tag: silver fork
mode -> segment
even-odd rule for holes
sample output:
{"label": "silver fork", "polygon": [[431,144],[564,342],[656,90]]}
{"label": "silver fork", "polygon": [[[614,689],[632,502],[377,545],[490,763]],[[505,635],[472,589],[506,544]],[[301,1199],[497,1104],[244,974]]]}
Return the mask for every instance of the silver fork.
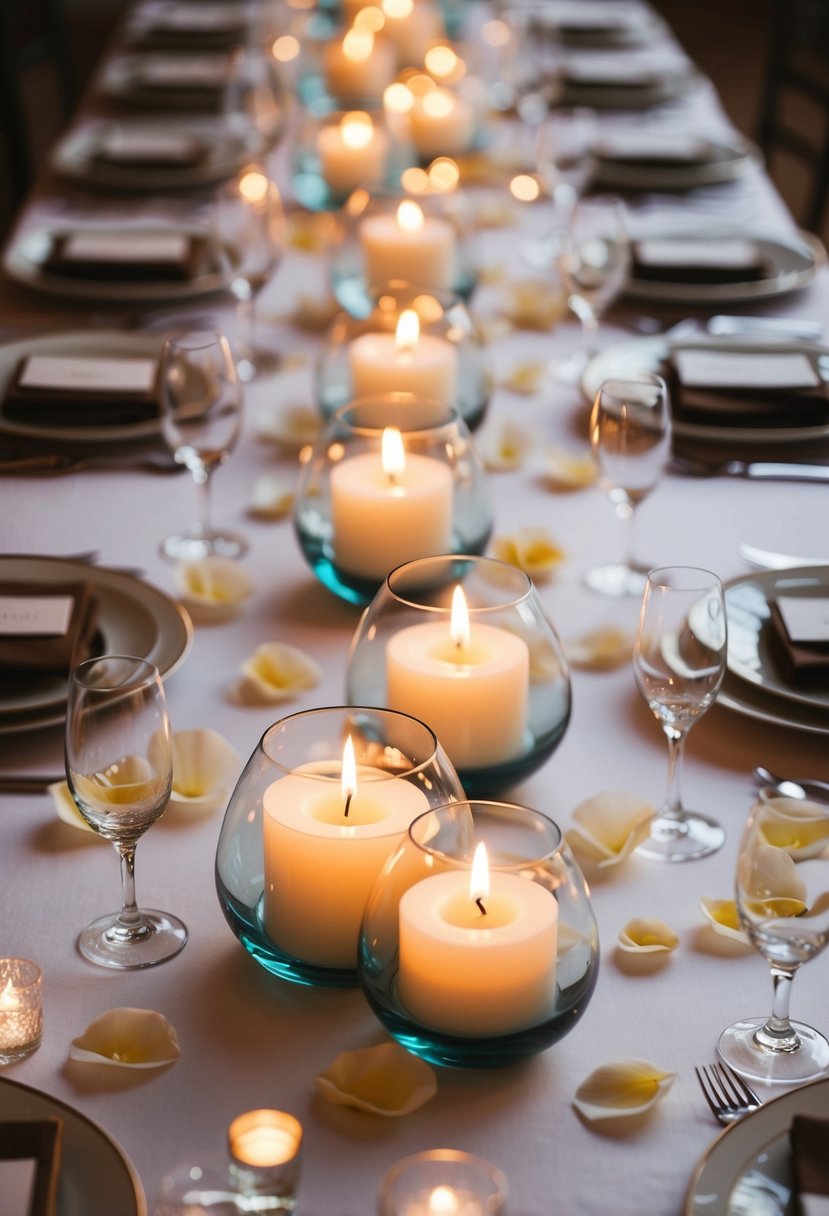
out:
{"label": "silver fork", "polygon": [[709,1107],[720,1123],[728,1124],[759,1108],[761,1103],[758,1097],[742,1078],[725,1064],[720,1063],[709,1066],[696,1067],[695,1071],[704,1096]]}

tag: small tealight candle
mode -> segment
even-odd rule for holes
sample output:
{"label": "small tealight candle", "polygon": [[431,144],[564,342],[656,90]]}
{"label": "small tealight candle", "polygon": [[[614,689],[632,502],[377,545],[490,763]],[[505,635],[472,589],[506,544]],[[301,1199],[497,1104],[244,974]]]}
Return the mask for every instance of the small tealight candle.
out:
{"label": "small tealight candle", "polygon": [[321,174],[333,193],[346,195],[363,182],[381,180],[384,174],[388,145],[386,134],[375,125],[370,115],[361,111],[353,111],[344,115],[337,124],[323,126],[317,137],[317,149],[319,154]]}
{"label": "small tealight candle", "polygon": [[381,452],[366,452],[345,459],[333,467],[331,474],[331,510],[335,564],[350,573],[380,580],[397,565],[421,556],[449,552],[452,525],[453,478],[450,466],[433,457],[405,452],[400,430],[390,427],[382,431]]}
{"label": "small tealight candle", "polygon": [[409,112],[412,140],[421,160],[430,160],[436,157],[457,155],[467,151],[471,144],[475,129],[475,113],[471,104],[461,95],[443,87],[437,87],[415,97]]}
{"label": "small tealight candle", "polygon": [[451,222],[437,216],[427,216],[414,200],[406,199],[399,204],[394,214],[368,215],[359,225],[358,234],[364,262],[366,285],[375,290],[394,279],[438,289],[449,289],[456,279],[456,234]]}
{"label": "small tealight candle", "polygon": [[397,52],[398,64],[402,66],[421,64],[430,45],[443,36],[445,29],[439,10],[428,0],[382,0],[381,8],[385,17],[384,33],[392,40]]}
{"label": "small tealight candle", "polygon": [[529,648],[524,640],[506,629],[478,621],[471,628],[467,603],[460,585],[454,589],[450,621],[441,620],[409,626],[392,635],[386,647],[387,706],[426,722],[440,740],[457,770],[495,766],[520,754],[525,744],[529,689]]}
{"label": "small tealight candle", "polygon": [[299,1121],[291,1114],[277,1110],[257,1109],[240,1114],[231,1123],[228,1129],[227,1140],[232,1172],[242,1195],[259,1197],[260,1203],[256,1205],[256,1210],[277,1210],[275,1206],[262,1204],[265,1199],[279,1201],[278,1210],[286,1212],[293,1207],[300,1174],[303,1129]]}
{"label": "small tealight candle", "polygon": [[405,392],[451,405],[455,403],[457,390],[458,352],[454,344],[442,337],[421,333],[418,313],[413,309],[404,309],[398,319],[394,334],[371,332],[358,336],[349,344],[348,355],[353,397],[361,397],[392,392]]}
{"label": "small tealight candle", "polygon": [[397,1162],[388,1170],[381,1183],[378,1202],[378,1216],[503,1216],[508,1187],[506,1179],[500,1170],[489,1162],[458,1150],[438,1149],[413,1155]]}
{"label": "small tealight candle", "polygon": [[390,44],[375,38],[371,30],[363,27],[351,27],[341,40],[333,40],[326,45],[324,53],[323,70],[326,88],[332,97],[354,97],[379,100],[386,88],[393,80],[396,68],[396,57],[394,49]]}
{"label": "small tealight candle", "polygon": [[34,962],[21,958],[0,959],[0,1064],[12,1063],[29,1055],[37,1049],[40,1044],[42,1035],[42,971]]}

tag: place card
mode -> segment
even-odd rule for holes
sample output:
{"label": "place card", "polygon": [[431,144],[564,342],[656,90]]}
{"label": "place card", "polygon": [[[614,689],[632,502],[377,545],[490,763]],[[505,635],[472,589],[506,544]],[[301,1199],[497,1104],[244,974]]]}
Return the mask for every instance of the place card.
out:
{"label": "place card", "polygon": [[205,155],[204,146],[196,139],[173,132],[158,130],[142,130],[116,129],[105,133],[98,142],[94,152],[96,158],[127,165],[190,165],[198,163]]}
{"label": "place card", "polygon": [[146,87],[182,90],[191,89],[220,89],[226,84],[230,73],[230,61],[227,55],[182,55],[149,56],[135,65],[135,77],[138,83]]}
{"label": "place card", "polygon": [[75,664],[90,656],[97,629],[97,605],[91,586],[83,583],[44,584],[31,582],[7,582],[0,585],[0,666],[11,669],[66,675]]}
{"label": "place card", "polygon": [[0,634],[9,637],[18,637],[48,635],[53,636],[65,636],[68,632],[76,599],[70,594],[28,596],[0,594]]}
{"label": "place card", "polygon": [[673,359],[681,385],[688,387],[696,387],[740,389],[817,388],[821,382],[812,363],[806,354],[801,352],[777,353],[718,350],[694,348],[674,350]]}
{"label": "place card", "polygon": [[789,638],[793,644],[803,643],[822,644],[829,643],[829,598],[815,597],[779,596],[775,601]]}
{"label": "place card", "polygon": [[104,261],[125,262],[180,262],[187,253],[189,242],[188,234],[132,231],[128,235],[122,232],[114,233],[87,232],[72,234],[63,239],[61,250],[62,260],[87,263]]}
{"label": "place card", "polygon": [[601,55],[582,55],[569,58],[564,69],[566,78],[576,84],[585,84],[605,86],[650,86],[665,78],[665,71],[653,63],[634,56],[614,57],[610,60]]}
{"label": "place card", "polygon": [[90,229],[54,235],[52,250],[42,265],[48,272],[76,278],[137,281],[191,279],[198,273],[207,255],[206,239],[186,232],[139,227],[120,230],[97,231]]}
{"label": "place card", "polygon": [[39,355],[28,357],[24,362],[17,380],[17,388],[47,392],[62,391],[97,394],[128,393],[148,394],[154,391],[160,362],[154,358],[118,358],[89,357],[79,358],[64,356]]}
{"label": "place card", "polygon": [[705,159],[708,145],[703,139],[681,133],[635,132],[605,133],[597,143],[595,152],[604,159],[639,161],[678,162],[692,164]]}
{"label": "place card", "polygon": [[239,6],[235,4],[203,3],[194,0],[193,3],[180,4],[176,3],[163,6],[153,15],[151,28],[190,33],[237,30],[242,28]]}
{"label": "place card", "polygon": [[580,0],[549,0],[545,11],[545,17],[555,25],[566,29],[592,31],[609,30],[624,30],[642,23],[642,10],[627,7],[616,0],[605,2],[601,0],[592,0],[587,6]]}
{"label": "place card", "polygon": [[681,266],[692,268],[735,270],[757,270],[760,260],[757,246],[753,241],[741,239],[727,240],[686,240],[670,238],[650,238],[636,243],[635,248],[636,259],[643,267],[658,268]]}

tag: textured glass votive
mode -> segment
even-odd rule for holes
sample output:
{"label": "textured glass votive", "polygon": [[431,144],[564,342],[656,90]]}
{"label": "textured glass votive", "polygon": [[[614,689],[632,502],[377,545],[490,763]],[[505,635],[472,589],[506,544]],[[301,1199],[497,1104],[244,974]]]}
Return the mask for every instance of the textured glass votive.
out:
{"label": "textured glass votive", "polygon": [[40,1046],[42,1034],[42,1012],[43,980],[41,968],[33,962],[22,958],[0,959],[0,1064],[12,1063],[33,1053]]}
{"label": "textured glass votive", "polygon": [[411,151],[388,126],[382,109],[355,109],[318,113],[310,109],[303,115],[296,138],[293,165],[293,188],[298,201],[311,210],[339,209],[355,189],[371,182],[393,187],[412,158]]}
{"label": "textured glass votive", "polygon": [[296,496],[294,526],[303,553],[320,581],[337,595],[351,603],[368,604],[391,569],[422,554],[483,552],[491,533],[492,519],[484,471],[474,449],[469,432],[453,408],[409,394],[393,393],[362,399],[340,409],[328,423],[303,469]]}
{"label": "textured glass votive", "polygon": [[302,1126],[292,1114],[276,1110],[258,1109],[243,1113],[233,1120],[228,1129],[228,1149],[230,1156],[230,1175],[242,1200],[242,1209],[264,1212],[279,1211],[290,1212],[295,1207],[301,1167]]}
{"label": "textured glass votive", "polygon": [[486,1160],[458,1150],[440,1149],[422,1152],[402,1159],[394,1164],[383,1177],[378,1194],[378,1216],[500,1216],[504,1213],[507,1195],[507,1180],[500,1169]]}

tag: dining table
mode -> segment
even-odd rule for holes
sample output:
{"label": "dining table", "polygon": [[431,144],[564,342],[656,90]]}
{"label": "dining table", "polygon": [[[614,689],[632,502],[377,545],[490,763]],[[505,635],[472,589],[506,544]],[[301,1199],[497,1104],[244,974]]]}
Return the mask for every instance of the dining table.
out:
{"label": "dining table", "polygon": [[[755,765],[792,777],[829,778],[829,711],[771,691],[729,667],[718,700],[688,735],[683,794],[687,804],[723,825],[726,843],[711,856],[677,865],[631,856],[603,868],[579,854],[600,934],[598,985],[577,1023],[562,1040],[521,1062],[489,1068],[436,1067],[437,1092],[414,1112],[395,1119],[329,1102],[314,1081],[340,1054],[389,1041],[360,989],[296,984],[266,972],[235,938],[218,899],[213,864],[229,794],[266,729],[288,714],[346,703],[345,675],[362,608],[337,596],[316,577],[295,535],[290,510],[267,509],[273,480],[290,496],[320,423],[315,373],[337,310],[329,282],[336,209],[310,211],[294,198],[295,137],[301,111],[297,62],[282,63],[287,119],[266,160],[283,196],[288,232],[280,262],[256,300],[257,317],[281,355],[276,370],[245,382],[242,437],[211,480],[214,519],[245,535],[249,595],[230,612],[202,613],[159,544],[196,515],[196,487],[151,427],[125,442],[56,441],[0,420],[0,578],[35,578],[42,562],[113,596],[113,629],[129,643],[144,621],[162,655],[172,731],[214,730],[236,751],[235,771],[221,804],[206,812],[171,806],[138,844],[138,901],[179,915],[190,931],[185,950],[160,967],[119,971],[93,966],[76,949],[81,927],[118,901],[116,859],[107,842],[60,819],[50,784],[63,780],[65,702],[0,716],[0,819],[0,956],[33,959],[43,970],[44,1026],[39,1050],[0,1071],[0,1117],[14,1117],[15,1090],[33,1090],[102,1132],[75,1161],[66,1148],[62,1168],[79,1190],[61,1192],[58,1215],[152,1213],[170,1170],[222,1156],[231,1120],[244,1111],[268,1107],[292,1113],[303,1127],[303,1155],[296,1210],[303,1216],[359,1216],[375,1208],[380,1180],[396,1160],[427,1149],[455,1148],[494,1162],[506,1175],[510,1216],[665,1216],[737,1211],[727,1196],[770,1139],[785,1140],[791,1110],[753,1140],[717,1126],[693,1070],[714,1060],[720,1031],[738,1018],[768,1014],[773,996],[769,968],[755,949],[715,932],[700,901],[732,899],[738,842],[757,793]],[[627,188],[609,176],[591,188],[621,194],[632,234],[730,231],[805,251],[809,269],[789,290],[754,293],[627,290],[600,318],[582,380],[568,381],[555,371],[587,343],[550,258],[532,266],[521,252],[553,229],[558,213],[550,198],[524,203],[511,192],[493,149],[508,147],[515,113],[491,109],[484,120],[486,140],[461,184],[476,282],[467,307],[478,329],[489,385],[486,416],[472,436],[484,466],[493,522],[491,547],[532,534],[556,554],[534,571],[535,588],[570,661],[572,716],[555,753],[498,797],[542,812],[568,833],[578,806],[599,793],[662,806],[667,768],[666,738],[637,688],[630,659],[641,599],[601,596],[584,585],[586,570],[621,553],[624,526],[598,479],[564,485],[560,461],[588,459],[590,394],[603,379],[658,364],[668,343],[690,333],[710,343],[709,318],[721,314],[764,322],[829,324],[829,273],[819,241],[799,231],[754,148],[734,178],[680,189]],[[113,350],[117,334],[161,339],[174,327],[222,329],[235,347],[240,334],[239,303],[228,289],[149,302],[138,291],[115,298],[44,286],[14,259],[26,234],[95,209],[135,224],[161,216],[202,215],[215,184],[165,194],[89,187],[51,157],[8,239],[0,282],[3,376],[29,346],[65,332],[83,335],[86,350]],[[692,474],[676,460],[636,510],[635,555],[645,566],[697,566],[715,572],[728,589],[753,576],[771,593],[786,583],[782,571],[754,567],[741,545],[777,553],[805,579],[827,575],[826,480],[766,479],[710,469]],[[95,1068],[69,1059],[70,1045],[96,1017],[116,1008],[155,1010],[175,1029],[181,1057],[156,1069]],[[679,132],[740,141],[711,81],[695,68],[680,93],[628,108],[598,96],[599,132],[659,137]],[[673,1078],[661,1100],[640,1116],[591,1121],[573,1107],[577,1090],[597,1067],[631,1059],[647,1061]],[[244,664],[264,643],[287,643],[313,660],[312,684],[257,701],[239,693]],[[799,969],[793,984],[792,1016],[829,1032],[825,956]],[[620,934],[635,917],[662,920],[679,940],[671,952],[638,958],[619,947]],[[749,458],[829,465],[829,432],[750,449]],[[129,1161],[134,1199],[126,1203],[95,1188],[105,1142]],[[115,39],[64,140],[115,107],[100,88],[108,64],[124,49]],[[676,453],[706,462],[742,456],[740,442],[719,449],[703,432]],[[686,62],[672,32],[660,21],[648,27],[656,62]],[[461,9],[468,44],[499,11],[472,2]],[[762,1211],[794,1212],[788,1174]],[[588,643],[602,634],[615,638],[621,653],[603,665]],[[786,1086],[757,1084],[763,1103],[789,1098]],[[780,341],[773,329],[756,328],[748,340],[765,349]],[[829,1117],[828,1083],[820,1080],[816,1110]],[[624,47],[601,52],[615,59],[640,52]],[[714,1177],[703,1168],[719,1152]]]}

